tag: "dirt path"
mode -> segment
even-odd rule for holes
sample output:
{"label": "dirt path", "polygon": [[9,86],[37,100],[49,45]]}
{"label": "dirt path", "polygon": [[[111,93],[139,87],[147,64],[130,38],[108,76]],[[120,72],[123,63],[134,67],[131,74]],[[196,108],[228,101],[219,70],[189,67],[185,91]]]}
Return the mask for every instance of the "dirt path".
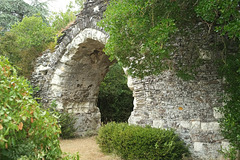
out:
{"label": "dirt path", "polygon": [[104,155],[101,151],[100,153],[100,149],[96,143],[95,137],[87,137],[89,138],[85,138],[66,140],[60,140],[60,145],[63,152],[74,153],[79,152],[80,156],[80,160],[121,160],[118,157],[109,155]]}

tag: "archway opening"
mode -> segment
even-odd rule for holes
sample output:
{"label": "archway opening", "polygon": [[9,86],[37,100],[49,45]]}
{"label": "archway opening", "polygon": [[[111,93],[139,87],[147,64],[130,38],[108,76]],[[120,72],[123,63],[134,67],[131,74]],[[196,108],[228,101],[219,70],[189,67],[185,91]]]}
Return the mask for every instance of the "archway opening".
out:
{"label": "archway opening", "polygon": [[[54,53],[47,52],[39,59],[40,65],[35,68],[34,78],[33,80],[36,86],[40,86],[40,90],[39,94],[42,100],[43,105],[47,107],[51,105],[51,102],[55,101],[57,106],[57,110],[61,111],[65,110],[69,113],[73,113],[76,118],[75,128],[77,128],[77,136],[83,136],[89,133],[96,132],[100,126],[101,122],[101,116],[100,111],[97,105],[100,85],[105,76],[115,80],[115,82],[110,82],[115,84],[106,84],[111,86],[120,86],[119,79],[125,82],[120,84],[124,86],[125,89],[120,88],[120,89],[113,88],[112,90],[118,92],[125,92],[124,90],[128,89],[126,83],[126,79],[120,66],[117,67],[121,72],[121,76],[106,76],[106,75],[110,68],[114,68],[110,73],[116,74],[116,67],[111,67],[115,62],[110,62],[108,56],[102,51],[108,39],[108,35],[96,29],[86,28],[77,34],[70,43],[63,40],[67,44],[61,43]],[[105,102],[112,103],[110,100],[115,99],[115,101],[122,102],[126,99],[126,95],[119,94],[113,98],[109,95],[104,100]],[[122,117],[118,110],[121,110],[121,106],[115,105],[112,112],[114,117]],[[109,106],[105,105],[103,111],[100,107],[102,113],[112,110]],[[132,106],[128,112],[127,118],[118,118],[122,121],[126,121],[131,113]],[[121,121],[111,118],[103,118],[103,122],[112,121]],[[132,94],[131,92],[129,97],[132,98]],[[46,66],[41,63],[45,62]],[[133,102],[132,100],[130,106]]]}
{"label": "archway opening", "polygon": [[112,121],[119,122],[127,122],[130,115],[133,110],[133,100],[132,91],[128,88],[127,83],[127,78],[121,66],[117,63],[116,63],[111,66],[110,66],[109,70],[104,79],[101,83],[98,97],[98,101],[97,106],[99,107],[101,115],[101,122],[105,124]]}
{"label": "archway opening", "polygon": [[[76,50],[73,48],[68,50],[62,59],[62,63],[58,68],[64,71],[64,77],[61,82],[57,83],[62,86],[62,93],[60,101],[64,109],[70,113],[74,113],[77,119],[75,126],[78,128],[77,133],[80,136],[95,132],[102,122],[106,123],[110,121],[125,122],[127,121],[133,108],[133,101],[132,92],[128,89],[127,80],[122,68],[116,62],[110,62],[107,55],[103,52],[104,44],[99,41],[98,39],[86,38],[83,42],[79,43]],[[99,92],[100,88],[103,89]],[[110,68],[110,72],[108,72]]]}

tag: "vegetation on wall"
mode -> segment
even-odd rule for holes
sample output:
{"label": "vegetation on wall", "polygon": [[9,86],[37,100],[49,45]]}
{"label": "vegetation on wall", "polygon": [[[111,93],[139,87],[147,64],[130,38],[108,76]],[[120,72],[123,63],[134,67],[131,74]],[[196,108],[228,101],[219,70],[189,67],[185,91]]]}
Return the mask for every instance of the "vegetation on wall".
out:
{"label": "vegetation on wall", "polygon": [[101,127],[98,134],[97,141],[102,151],[106,153],[114,153],[118,155],[125,160],[147,159],[156,160],[175,160],[179,159],[179,160],[183,158],[183,156],[187,157],[189,154],[187,147],[184,144],[174,132],[173,130],[166,130],[154,128],[148,126],[144,128],[139,126],[129,125],[126,123],[121,123],[117,124],[117,123],[112,122]]}
{"label": "vegetation on wall", "polygon": [[[240,99],[240,89],[239,91],[240,83],[239,85],[240,77],[240,42],[240,4],[239,0],[233,0],[217,1],[211,0],[210,3],[206,0],[201,0],[196,8],[196,11],[201,18],[205,21],[210,28],[212,28],[221,35],[223,40],[224,46],[222,53],[222,62],[221,72],[223,76],[226,80],[226,84],[225,88],[226,94],[224,99],[225,105],[219,109],[223,116],[220,120],[220,125],[222,134],[224,138],[228,139],[232,147],[229,152],[235,153],[240,150],[240,124],[239,126],[240,118],[240,107],[239,103]],[[236,154],[225,154],[226,156],[230,155],[231,160],[236,160]],[[233,46],[235,49],[233,50]]]}
{"label": "vegetation on wall", "polygon": [[127,79],[125,74],[121,66],[120,67],[117,63],[110,67],[109,71],[105,77],[103,82],[101,83],[100,88],[98,99],[98,106],[100,110],[101,114],[101,119],[103,123],[106,123],[111,121],[120,122],[127,122],[128,119],[132,110],[133,110],[133,102],[132,91],[128,88],[127,83]]}
{"label": "vegetation on wall", "polygon": [[157,74],[164,69],[165,65],[164,63],[158,63],[169,56],[169,47],[165,44],[169,39],[170,35],[176,31],[176,27],[173,19],[171,18],[162,17],[162,15],[170,16],[169,12],[164,13],[164,11],[169,10],[175,10],[176,5],[170,5],[175,2],[166,3],[164,0],[164,4],[151,1],[133,0],[121,0],[121,2],[115,0],[111,1],[106,10],[104,19],[98,24],[105,29],[110,35],[108,42],[105,47],[105,53],[110,56],[111,61],[112,60],[116,59],[123,67],[127,67],[129,71],[132,75],[137,76],[143,77],[145,75]]}
{"label": "vegetation on wall", "polygon": [[111,35],[105,47],[105,52],[110,56],[111,60],[116,59],[123,67],[127,67],[130,75],[142,77],[147,75],[158,74],[162,71],[167,68],[172,47],[169,42],[174,38],[174,35],[185,34],[186,28],[202,23],[206,24],[206,32],[210,33],[214,30],[222,40],[221,48],[222,50],[221,62],[223,67],[219,67],[223,70],[223,75],[226,79],[227,84],[225,89],[227,94],[226,105],[219,110],[223,113],[223,118],[220,120],[222,133],[225,138],[229,139],[230,143],[236,150],[240,150],[240,127],[239,123],[240,111],[240,107],[238,103],[240,91],[237,86],[240,80],[239,75],[239,58],[240,18],[240,7],[239,0],[225,0],[223,1],[209,0],[129,0],[111,0],[104,15],[104,17],[99,24],[102,27]]}

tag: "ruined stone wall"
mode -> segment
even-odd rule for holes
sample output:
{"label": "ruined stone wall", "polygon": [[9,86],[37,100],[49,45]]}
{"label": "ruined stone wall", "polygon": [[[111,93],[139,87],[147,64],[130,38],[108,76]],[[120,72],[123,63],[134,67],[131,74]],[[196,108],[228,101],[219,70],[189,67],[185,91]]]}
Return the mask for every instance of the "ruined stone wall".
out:
{"label": "ruined stone wall", "polygon": [[[217,151],[221,145],[227,144],[220,135],[219,128],[217,120],[220,116],[216,109],[220,105],[219,100],[223,91],[222,88],[222,79],[218,77],[216,64],[212,61],[219,57],[219,51],[213,49],[214,36],[201,30],[202,26],[200,24],[188,32],[198,31],[192,38],[187,35],[180,35],[172,41],[172,45],[176,47],[174,52],[170,54],[172,58],[169,62],[169,69],[158,76],[152,76],[146,77],[142,80],[129,77],[128,85],[133,90],[134,102],[134,109],[129,119],[129,124],[146,125],[150,125],[154,127],[169,128],[174,128],[183,140],[190,146],[190,150],[196,159],[216,159],[220,157]],[[100,112],[96,105],[100,83],[103,79],[108,70],[108,67],[112,64],[102,50],[108,39],[108,34],[101,28],[97,27],[96,23],[101,19],[107,3],[105,0],[87,0],[81,13],[77,16],[77,20],[67,29],[59,40],[59,44],[53,53],[46,51],[42,56],[37,59],[35,69],[32,75],[32,84],[39,87],[37,94],[44,106],[47,107],[55,100],[57,104],[57,109],[62,110],[64,109],[75,114],[78,122],[74,125],[78,128],[77,134],[81,136],[91,132],[96,132],[100,124]],[[195,79],[185,81],[176,74],[188,72],[187,65],[193,68]]]}
{"label": "ruined stone wall", "polygon": [[[222,105],[220,101],[223,93],[223,83],[222,78],[218,76],[217,66],[215,60],[219,58],[221,52],[217,50],[211,42],[215,36],[207,33],[200,29],[202,25],[199,23],[199,32],[191,35],[194,37],[178,37],[175,41],[176,50],[172,54],[172,63],[170,69],[165,71],[158,76],[152,76],[146,77],[142,80],[129,77],[128,85],[133,90],[134,102],[134,108],[129,119],[129,123],[143,126],[148,125],[158,128],[174,128],[176,131],[189,147],[192,154],[195,159],[203,159],[207,160],[212,159],[221,159],[220,153],[217,151],[221,149],[221,146],[225,147],[227,143],[220,134],[219,125],[217,121],[222,116],[218,113],[217,108]],[[184,80],[177,75],[180,69],[184,69],[184,66],[192,66],[192,72],[194,72],[194,78],[191,80]],[[186,69],[184,73],[188,73]]]}

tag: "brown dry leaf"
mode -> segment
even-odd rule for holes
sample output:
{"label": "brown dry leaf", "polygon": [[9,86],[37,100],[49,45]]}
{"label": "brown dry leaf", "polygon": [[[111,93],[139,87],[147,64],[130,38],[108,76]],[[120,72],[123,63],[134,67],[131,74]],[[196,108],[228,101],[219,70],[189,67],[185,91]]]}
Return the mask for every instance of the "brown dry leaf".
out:
{"label": "brown dry leaf", "polygon": [[2,124],[0,124],[0,130],[4,129],[3,128]]}
{"label": "brown dry leaf", "polygon": [[32,117],[31,119],[31,123],[35,122],[34,121]]}
{"label": "brown dry leaf", "polygon": [[9,144],[5,143],[5,148],[8,149],[8,145]]}
{"label": "brown dry leaf", "polygon": [[19,130],[22,130],[23,128],[23,123],[21,121],[18,126]]}

